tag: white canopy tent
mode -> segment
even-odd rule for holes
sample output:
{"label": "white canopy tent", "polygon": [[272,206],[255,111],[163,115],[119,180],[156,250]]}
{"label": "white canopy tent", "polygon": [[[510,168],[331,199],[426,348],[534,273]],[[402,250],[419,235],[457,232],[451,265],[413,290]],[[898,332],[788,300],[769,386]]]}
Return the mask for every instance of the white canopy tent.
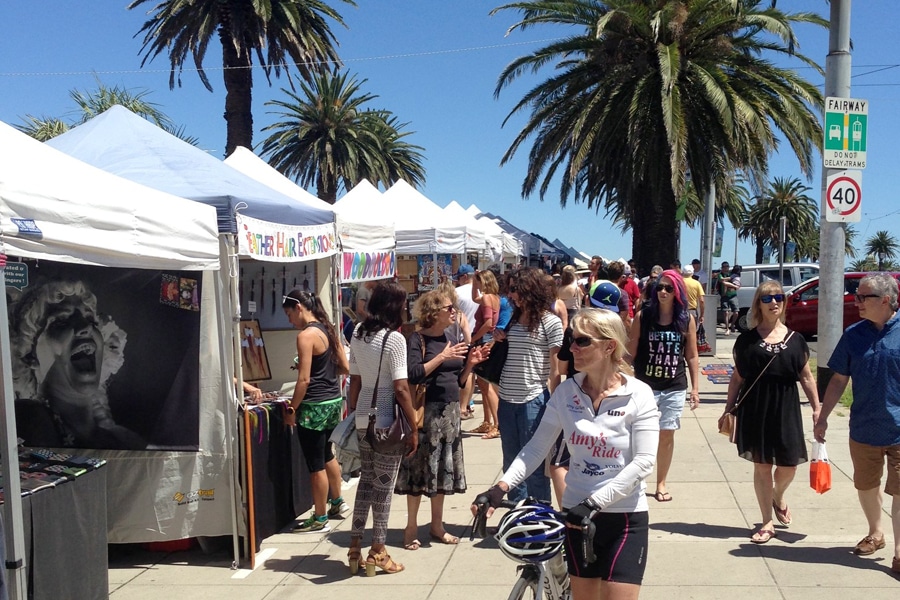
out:
{"label": "white canopy tent", "polygon": [[[215,209],[145,187],[94,168],[36,141],[0,122],[0,221],[4,250],[10,256],[107,267],[184,270],[200,270],[212,277],[220,269]],[[4,407],[0,412],[5,495],[6,541],[6,561],[21,561],[24,553],[19,478],[6,294],[0,302],[0,360]],[[204,391],[220,416],[230,404],[227,382],[216,380],[214,373],[207,373]],[[8,571],[14,597],[24,597],[24,567]],[[221,280],[204,287],[204,300],[219,302],[222,290]],[[229,445],[223,444],[196,454],[208,462],[212,454],[227,453]],[[231,479],[231,522],[235,520],[234,483]],[[217,344],[222,332],[213,330],[209,342]],[[218,371],[224,371],[224,364],[220,363]]]}
{"label": "white canopy tent", "polygon": [[472,203],[465,211],[468,215],[476,217],[479,223],[482,223],[485,228],[490,234],[499,235],[503,243],[503,257],[513,259],[513,262],[517,262],[518,258],[526,255],[525,248],[521,241],[514,236],[503,229],[497,222],[486,216],[484,212]]}
{"label": "white canopy tent", "polygon": [[381,212],[393,215],[396,232],[396,250],[398,254],[436,254],[440,253],[461,254],[466,252],[465,228],[460,224],[445,224],[446,216],[441,208],[401,178],[384,193],[380,205]]}
{"label": "white canopy tent", "polygon": [[395,227],[393,217],[388,213],[382,212],[380,208],[383,201],[381,192],[367,180],[363,179],[334,204],[334,209],[338,215],[338,234],[342,245],[343,257],[341,268],[341,277],[344,282],[379,279],[393,276],[395,271],[395,260],[394,251],[396,247]]}
{"label": "white canopy tent", "polygon": [[486,264],[482,266],[501,260],[503,249],[503,241],[500,235],[490,233],[484,223],[480,222],[466,212],[464,208],[455,201],[451,201],[443,210],[447,214],[449,222],[458,222],[466,228],[467,238],[467,252],[477,252],[481,261]]}

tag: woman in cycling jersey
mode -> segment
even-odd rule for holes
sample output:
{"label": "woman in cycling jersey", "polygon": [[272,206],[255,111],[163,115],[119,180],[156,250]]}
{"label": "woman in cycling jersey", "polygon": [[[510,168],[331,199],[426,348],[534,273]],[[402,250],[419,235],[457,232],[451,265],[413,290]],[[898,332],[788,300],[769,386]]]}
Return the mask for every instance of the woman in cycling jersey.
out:
{"label": "woman in cycling jersey", "polygon": [[[573,599],[625,600],[637,597],[646,565],[648,534],[647,503],[644,480],[653,471],[659,435],[658,411],[651,388],[633,377],[624,357],[627,337],[622,320],[616,313],[602,309],[582,309],[573,318],[572,354],[578,374],[560,384],[553,393],[534,436],[518,455],[496,485],[486,492],[491,504],[488,515],[499,505],[504,494],[540,467],[560,432],[564,433],[571,455],[562,505],[567,508],[566,555]],[[596,525],[593,548],[597,560],[585,566],[582,548],[582,519],[590,517]]]}

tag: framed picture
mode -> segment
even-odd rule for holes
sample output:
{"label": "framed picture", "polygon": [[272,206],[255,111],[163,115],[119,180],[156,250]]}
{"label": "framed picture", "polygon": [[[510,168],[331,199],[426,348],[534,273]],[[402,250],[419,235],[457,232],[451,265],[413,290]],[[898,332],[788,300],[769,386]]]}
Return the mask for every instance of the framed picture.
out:
{"label": "framed picture", "polygon": [[242,367],[242,373],[244,381],[256,381],[272,379],[267,356],[266,349],[258,320],[240,320]]}

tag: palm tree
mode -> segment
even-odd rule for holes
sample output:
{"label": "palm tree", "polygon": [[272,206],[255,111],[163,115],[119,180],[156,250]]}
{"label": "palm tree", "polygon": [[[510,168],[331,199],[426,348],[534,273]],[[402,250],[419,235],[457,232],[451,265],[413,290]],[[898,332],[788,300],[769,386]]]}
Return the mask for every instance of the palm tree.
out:
{"label": "palm tree", "polygon": [[[817,228],[811,232],[799,239],[795,239],[797,246],[797,255],[814,262],[818,262],[820,254],[820,230]],[[857,234],[856,230],[852,224],[847,224],[845,231],[845,239],[844,254],[850,258],[855,258],[856,254],[856,249],[854,243]]]}
{"label": "palm tree", "polygon": [[[818,208],[816,202],[806,194],[812,189],[802,184],[798,178],[791,179],[776,177],[756,199],[755,204],[749,209],[746,220],[740,230],[742,236],[754,239],[756,246],[756,263],[762,263],[765,245],[780,244],[790,239],[797,241],[807,238],[818,230]],[[781,219],[786,218],[788,238],[781,240]]]}
{"label": "palm tree", "polygon": [[795,57],[821,71],[812,61],[796,53],[797,40],[791,27],[795,23],[828,24],[822,17],[808,13],[789,14],[770,7],[759,9],[759,0],[529,0],[507,4],[491,11],[517,10],[522,16],[510,31],[546,24],[569,27],[573,33],[512,62],[500,74],[495,96],[525,73],[555,64],[556,72],[527,92],[513,108],[506,121],[521,111],[530,111],[529,119],[501,160],[506,165],[524,143],[533,138],[521,195],[537,192],[543,200],[552,182],[560,181],[560,203],[564,207],[570,197],[595,209],[614,207],[630,217],[634,256],[640,269],[670,262],[676,243],[676,208],[688,169],[702,197],[712,181],[724,194],[734,173],[742,172],[756,178],[765,178],[769,155],[777,146],[776,128],[799,159],[801,171],[809,177],[813,172],[813,150],[821,144],[822,132],[813,107],[821,107],[822,94],[793,70],[778,68],[760,53]]}
{"label": "palm tree", "polygon": [[361,91],[362,82],[346,73],[325,73],[315,75],[311,83],[301,83],[302,96],[283,89],[289,100],[273,100],[265,104],[283,109],[272,113],[284,119],[262,129],[273,133],[262,144],[262,153],[275,168],[304,187],[316,184],[318,198],[331,203],[335,201],[340,187],[349,190],[365,177],[376,186],[381,182],[387,188],[401,177],[416,186],[424,181],[422,148],[402,141],[410,132],[400,132],[406,123],[399,123],[389,111],[364,109],[364,105],[378,97]]}
{"label": "palm tree", "polygon": [[[224,117],[227,125],[226,156],[238,146],[252,147],[253,128],[252,107],[252,70],[254,53],[270,84],[272,72],[278,78],[283,69],[290,80],[289,66],[295,68],[303,80],[308,80],[314,74],[337,63],[336,42],[326,19],[331,19],[343,26],[342,16],[321,0],[162,0],[149,11],[150,16],[138,33],[144,33],[142,67],[161,53],[168,54],[170,61],[170,89],[174,89],[189,54],[192,58],[204,87],[213,91],[202,65],[210,41],[214,35],[220,39],[223,51],[223,77],[226,93]],[[132,0],[129,9],[145,4],[148,0]],[[353,0],[340,0],[354,6]]]}
{"label": "palm tree", "polygon": [[900,250],[900,245],[896,239],[888,231],[882,230],[867,240],[865,248],[866,253],[877,257],[877,270],[882,271],[886,269],[886,259],[891,259],[895,258]]}
{"label": "palm tree", "polygon": [[184,128],[175,126],[169,117],[163,113],[158,105],[147,100],[150,90],[136,90],[115,86],[104,85],[98,78],[96,89],[90,91],[74,89],[68,93],[75,105],[74,118],[68,121],[53,117],[37,117],[27,114],[23,124],[15,126],[21,131],[40,141],[46,141],[68,131],[70,128],[84,123],[115,105],[120,105],[189,143],[196,145],[197,139],[184,134]]}
{"label": "palm tree", "polygon": [[864,272],[877,270],[877,264],[875,260],[872,256],[866,256],[865,258],[857,260],[851,262],[850,267],[851,271]]}

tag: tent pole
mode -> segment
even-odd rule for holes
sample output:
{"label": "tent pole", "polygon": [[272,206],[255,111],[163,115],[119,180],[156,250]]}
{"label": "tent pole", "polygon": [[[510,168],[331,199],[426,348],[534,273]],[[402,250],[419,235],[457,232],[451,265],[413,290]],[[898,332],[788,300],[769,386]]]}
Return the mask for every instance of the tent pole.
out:
{"label": "tent pole", "polygon": [[5,499],[3,509],[6,556],[7,583],[10,600],[24,600],[28,597],[23,517],[17,443],[17,433],[15,419],[14,396],[11,373],[11,355],[4,269],[0,269],[0,287],[5,291],[0,296],[0,385],[3,395],[3,409],[0,413],[0,435],[2,440],[2,467],[4,475]]}
{"label": "tent pole", "polygon": [[239,374],[237,387],[234,382],[235,365],[227,350],[229,339],[233,348],[237,339],[228,324],[231,316],[236,314],[234,310],[239,272],[237,265],[234,238],[229,234],[220,235],[220,269],[215,276],[217,282],[216,291],[217,330],[219,338],[222,398],[226,440],[226,457],[230,472],[228,483],[229,487],[232,525],[233,559],[232,569],[238,568],[240,559],[239,512],[239,490],[237,464],[238,460],[235,451],[235,430],[237,418],[236,403],[238,401],[237,390],[242,390],[242,379]]}

